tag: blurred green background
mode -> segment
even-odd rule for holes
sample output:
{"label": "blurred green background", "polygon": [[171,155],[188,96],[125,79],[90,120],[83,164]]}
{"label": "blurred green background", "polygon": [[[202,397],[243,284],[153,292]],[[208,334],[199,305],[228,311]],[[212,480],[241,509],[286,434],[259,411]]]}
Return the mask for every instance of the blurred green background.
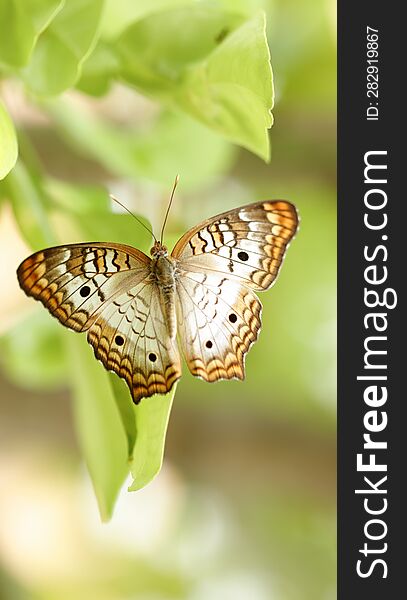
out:
{"label": "blurred green background", "polygon": [[[335,420],[336,380],[336,90],[335,3],[331,0],[223,0],[218,2],[98,0],[34,1],[25,5],[40,7],[31,30],[18,1],[0,0],[0,104],[7,108],[18,134],[20,161],[0,185],[0,486],[0,596],[9,599],[74,600],[169,600],[329,600],[336,597],[336,424]],[[84,369],[76,358],[75,338],[19,289],[14,270],[33,248],[83,240],[120,241],[148,249],[149,239],[136,222],[109,203],[108,191],[159,229],[175,174],[181,176],[167,230],[169,246],[189,227],[223,210],[261,199],[285,198],[297,204],[302,226],[290,248],[275,289],[260,295],[264,306],[262,333],[247,357],[246,381],[208,385],[184,372],[175,394],[161,473],[148,487],[134,493],[122,488],[111,521],[102,525],[84,459],[83,418],[71,391],[92,394],[102,405],[109,382],[84,342]],[[216,43],[264,9],[274,77],[274,126],[270,129],[271,161],[263,161],[268,151],[263,138],[218,129],[189,105],[190,95],[180,91],[177,69],[185,58],[174,50],[173,63],[165,62],[165,44],[184,43],[184,29],[172,36],[168,10],[185,7],[184,25],[187,29],[193,8],[209,5],[228,14],[228,24]],[[144,66],[155,57],[148,43],[154,29],[160,53],[161,81],[151,78]],[[128,26],[135,27],[131,42],[136,59],[119,73],[117,56],[129,51],[125,33]],[[108,438],[99,440],[96,452],[108,458],[113,452]],[[198,19],[195,33],[197,53],[204,35]],[[125,473],[118,472],[116,485],[120,485]]]}

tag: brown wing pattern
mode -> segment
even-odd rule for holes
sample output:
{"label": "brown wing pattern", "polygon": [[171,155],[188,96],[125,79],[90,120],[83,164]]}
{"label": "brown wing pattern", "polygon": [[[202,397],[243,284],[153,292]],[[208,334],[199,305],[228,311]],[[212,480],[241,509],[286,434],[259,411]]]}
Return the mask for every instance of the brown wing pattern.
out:
{"label": "brown wing pattern", "polygon": [[256,203],[223,213],[204,222],[185,234],[177,243],[172,253],[173,257],[179,260],[183,267],[192,271],[208,273],[209,272],[222,273],[246,286],[259,291],[268,289],[275,281],[282,263],[287,246],[297,230],[298,220],[296,209],[291,203],[281,200]]}
{"label": "brown wing pattern", "polygon": [[129,281],[135,282],[148,276],[148,267],[150,260],[146,255],[128,246],[109,244],[90,243],[55,247],[35,253],[22,262],[17,271],[19,283],[26,294],[40,300],[53,316],[57,318],[62,324],[76,331],[83,331],[89,328],[102,304],[111,298],[121,289],[126,287]]}
{"label": "brown wing pattern", "polygon": [[248,205],[216,216],[202,223],[185,234],[176,245],[172,253],[173,258],[178,261],[179,279],[177,285],[177,310],[181,343],[190,372],[208,381],[215,381],[219,379],[244,378],[244,363],[245,355],[257,338],[261,327],[261,303],[252,290],[267,290],[275,281],[282,263],[287,246],[297,230],[298,219],[295,207],[286,201],[268,201]]}
{"label": "brown wing pattern", "polygon": [[[26,294],[37,299],[64,325],[76,331],[88,331],[87,338],[96,356],[106,368],[115,372],[126,381],[136,404],[143,397],[167,393],[182,374],[178,348],[169,331],[167,314],[170,283],[160,279],[159,272],[153,272],[151,259],[134,248],[119,244],[87,243],[52,248],[35,253],[18,267],[18,280]],[[279,200],[251,204],[219,215],[202,223],[185,234],[176,245],[172,253],[175,269],[175,300],[179,336],[189,369],[195,375],[211,382],[220,379],[243,379],[245,355],[258,336],[261,325],[261,304],[253,290],[267,290],[276,280],[286,249],[298,226],[298,219],[295,207],[286,201]]]}
{"label": "brown wing pattern", "polygon": [[226,277],[215,273],[206,274],[187,272],[182,272],[177,288],[177,301],[178,329],[182,348],[189,368],[192,374],[210,382],[222,379],[244,379],[244,359],[251,345],[256,341],[261,325],[261,303],[252,291],[237,284]]}
{"label": "brown wing pattern", "polygon": [[87,339],[94,349],[95,356],[102,362],[107,369],[115,372],[126,381],[136,404],[141,398],[169,392],[181,375],[180,357],[176,343],[171,340],[162,307],[159,290],[156,284],[143,281],[120,295],[104,307],[88,331]]}
{"label": "brown wing pattern", "polygon": [[18,278],[21,286],[27,294],[42,302],[47,309],[64,325],[78,332],[88,330],[87,339],[94,349],[95,355],[107,369],[115,372],[127,382],[133,398],[136,403],[142,398],[169,391],[181,374],[178,350],[171,341],[161,307],[157,285],[150,280],[150,258],[134,248],[122,245],[90,243],[57,247],[37,252],[25,260],[18,269]]}

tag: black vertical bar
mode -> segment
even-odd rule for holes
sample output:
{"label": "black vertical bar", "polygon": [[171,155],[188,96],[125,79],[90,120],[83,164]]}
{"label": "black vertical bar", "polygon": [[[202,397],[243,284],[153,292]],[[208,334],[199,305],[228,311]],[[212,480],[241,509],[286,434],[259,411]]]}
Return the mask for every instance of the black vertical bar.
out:
{"label": "black vertical bar", "polygon": [[[407,169],[407,152],[401,145],[407,131],[404,114],[406,110],[405,56],[406,22],[401,13],[404,3],[373,0],[356,2],[339,0],[338,9],[338,352],[338,594],[339,600],[368,599],[395,599],[407,597],[405,579],[407,575],[405,540],[407,529],[407,496],[405,489],[407,446],[406,392],[402,382],[402,370],[407,371],[405,303],[402,292],[402,283],[407,273],[405,219],[407,196],[402,179]],[[364,370],[365,351],[364,342],[369,335],[375,335],[373,329],[365,327],[364,317],[375,310],[366,307],[364,301],[364,287],[377,290],[381,295],[385,288],[395,288],[398,298],[397,308],[378,307],[377,311],[387,313],[387,329],[381,333],[387,340],[378,342],[388,353],[376,357],[375,363],[387,362],[387,369]],[[363,419],[370,408],[364,400],[364,388],[374,384],[386,387],[388,394],[387,402],[377,410],[380,423],[387,417],[389,423],[381,432],[371,433],[371,438],[388,443],[387,448],[375,451],[363,449],[365,428]],[[368,96],[367,61],[367,26],[378,30],[378,97]],[[370,186],[364,182],[365,154],[369,151],[387,151],[374,159],[376,163],[385,162],[387,183]],[[372,540],[366,537],[366,524],[376,515],[368,514],[364,505],[366,497],[369,508],[378,510],[387,504],[387,509],[375,518],[384,522],[388,532],[380,539]],[[365,204],[365,192],[375,188],[384,190],[388,202],[383,210],[369,211]],[[357,470],[356,455],[362,452],[366,463],[370,451],[376,454],[376,463],[388,465],[385,472],[363,472]],[[388,270],[388,278],[384,285],[368,285],[364,279],[365,268],[375,263],[381,276],[385,266]],[[388,225],[382,230],[370,230],[364,222],[366,212],[371,219],[387,215]],[[377,487],[387,493],[355,494],[356,489],[370,489],[363,476],[376,483],[386,475],[385,483]],[[386,528],[380,523],[371,523],[367,529],[369,535],[380,537]],[[364,247],[368,247],[368,256],[382,243],[388,254],[385,261],[385,250],[378,250],[376,258],[369,262],[364,256]],[[387,375],[387,381],[356,380],[359,375]],[[370,116],[374,118],[376,105],[378,109],[378,120],[367,120],[367,109],[371,107]],[[378,201],[381,191],[368,197]],[[362,577],[357,571],[358,559],[360,572],[366,576]]]}

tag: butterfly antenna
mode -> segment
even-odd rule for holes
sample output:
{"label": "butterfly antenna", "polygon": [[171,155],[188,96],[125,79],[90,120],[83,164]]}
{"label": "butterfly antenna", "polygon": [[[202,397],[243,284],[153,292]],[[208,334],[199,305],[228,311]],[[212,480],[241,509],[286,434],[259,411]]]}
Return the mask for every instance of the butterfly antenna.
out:
{"label": "butterfly antenna", "polygon": [[168,217],[172,203],[174,196],[175,191],[179,181],[179,175],[177,175],[175,179],[170,199],[165,216],[161,232],[160,238],[160,242],[162,245],[164,232]]}
{"label": "butterfly antenna", "polygon": [[151,234],[155,241],[157,243],[157,239],[154,234],[152,230],[148,227],[135,215],[123,204],[116,198],[111,194],[109,194],[111,199],[118,204],[125,210],[141,225]]}

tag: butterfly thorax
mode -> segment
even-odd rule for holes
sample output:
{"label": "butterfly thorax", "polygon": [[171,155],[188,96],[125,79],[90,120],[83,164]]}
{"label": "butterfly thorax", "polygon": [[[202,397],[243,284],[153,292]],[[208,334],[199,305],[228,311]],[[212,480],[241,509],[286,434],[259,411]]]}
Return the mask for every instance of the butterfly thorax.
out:
{"label": "butterfly thorax", "polygon": [[158,288],[163,306],[166,320],[171,339],[175,339],[177,326],[176,317],[175,301],[176,281],[176,264],[175,260],[168,256],[166,249],[162,245],[162,249],[153,256],[151,263],[151,278],[156,284]]}

